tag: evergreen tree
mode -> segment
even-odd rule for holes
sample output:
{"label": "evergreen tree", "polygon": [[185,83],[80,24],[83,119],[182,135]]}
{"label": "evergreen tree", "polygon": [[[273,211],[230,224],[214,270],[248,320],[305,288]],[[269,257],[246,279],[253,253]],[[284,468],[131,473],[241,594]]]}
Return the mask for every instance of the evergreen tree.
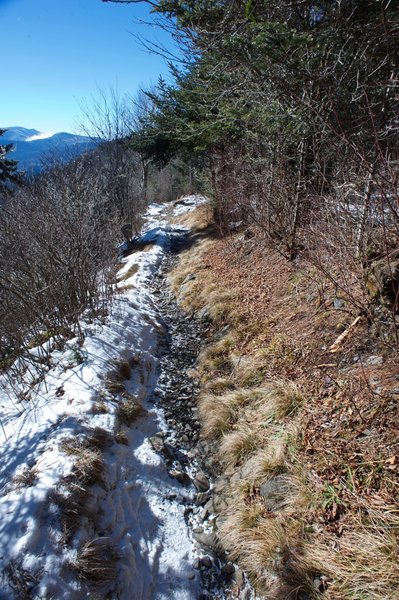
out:
{"label": "evergreen tree", "polygon": [[[6,144],[4,145],[0,145],[0,196],[5,195],[10,192],[10,188],[9,184],[15,184],[20,183],[21,179],[21,174],[17,170],[17,161],[11,159],[6,156],[13,148],[13,144]],[[0,128],[0,137],[4,134],[6,130]]]}

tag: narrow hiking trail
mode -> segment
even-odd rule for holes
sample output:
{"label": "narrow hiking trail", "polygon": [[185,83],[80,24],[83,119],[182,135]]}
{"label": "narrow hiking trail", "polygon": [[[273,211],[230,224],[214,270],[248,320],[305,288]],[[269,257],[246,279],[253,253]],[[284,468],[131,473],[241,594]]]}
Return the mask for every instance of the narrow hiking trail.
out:
{"label": "narrow hiking trail", "polygon": [[[211,496],[211,483],[203,471],[206,449],[200,444],[196,404],[197,384],[186,373],[195,363],[201,344],[201,325],[180,310],[167,285],[165,275],[173,263],[175,254],[185,243],[189,230],[166,222],[166,205],[150,205],[138,250],[126,256],[118,274],[117,295],[111,314],[103,325],[82,319],[83,344],[72,338],[61,349],[46,342],[50,359],[44,378],[38,382],[32,365],[26,369],[24,381],[3,378],[0,396],[3,441],[0,451],[1,468],[0,525],[0,598],[76,599],[92,597],[127,600],[187,600],[252,596],[246,587],[240,596],[228,595],[234,568],[216,553],[213,516],[206,506]],[[204,200],[199,197],[187,197],[172,210],[175,215],[194,208]],[[31,351],[40,354],[40,347]]]}

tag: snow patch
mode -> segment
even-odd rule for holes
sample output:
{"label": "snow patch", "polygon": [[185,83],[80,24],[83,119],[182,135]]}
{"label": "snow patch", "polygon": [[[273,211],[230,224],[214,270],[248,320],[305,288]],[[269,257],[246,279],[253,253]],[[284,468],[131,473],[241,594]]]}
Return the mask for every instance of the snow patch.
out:
{"label": "snow patch", "polygon": [[[26,368],[25,382],[31,385],[30,394],[21,399],[19,382],[0,377],[1,438],[0,459],[0,598],[19,598],[18,580],[23,582],[36,598],[81,599],[86,590],[70,566],[77,560],[79,546],[96,538],[106,539],[117,550],[116,581],[102,586],[101,593],[124,600],[152,598],[156,600],[192,600],[198,597],[199,586],[198,577],[192,568],[192,547],[185,520],[182,487],[169,477],[162,460],[150,445],[148,438],[166,427],[162,413],[150,400],[157,383],[158,347],[163,335],[163,326],[148,286],[174,236],[181,236],[187,230],[165,223],[166,205],[154,204],[148,208],[142,240],[154,244],[149,250],[136,252],[125,258],[118,275],[118,293],[106,325],[80,323],[86,337],[82,345],[78,339],[68,340],[63,350],[55,349],[50,353],[51,363],[43,380],[37,382],[34,370]],[[102,481],[90,488],[90,495],[82,509],[80,528],[67,542],[68,533],[60,528],[60,494],[66,499],[74,487],[66,485],[78,458],[65,452],[65,440],[83,440],[96,428],[104,429],[112,436],[122,427],[129,445],[114,442],[103,455],[105,459]],[[131,378],[125,382],[126,393],[142,402],[144,413],[129,427],[119,425],[117,415],[119,399],[107,389],[106,377],[120,358],[133,364]],[[202,201],[199,197],[187,197],[184,207],[192,209]],[[31,350],[39,359],[43,347]]]}

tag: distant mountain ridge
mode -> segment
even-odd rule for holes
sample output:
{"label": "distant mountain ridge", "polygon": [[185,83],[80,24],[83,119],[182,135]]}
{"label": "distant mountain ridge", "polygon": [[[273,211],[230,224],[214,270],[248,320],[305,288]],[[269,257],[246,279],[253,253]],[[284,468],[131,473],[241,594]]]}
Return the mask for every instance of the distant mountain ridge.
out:
{"label": "distant mountain ridge", "polygon": [[29,175],[38,173],[43,169],[46,158],[57,161],[59,160],[67,162],[85,152],[95,148],[101,141],[85,136],[76,135],[64,132],[47,135],[35,129],[29,129],[19,126],[12,127],[2,127],[7,130],[0,139],[0,143],[6,142],[14,144],[14,150],[8,155],[11,158],[18,161],[19,170],[24,171]]}

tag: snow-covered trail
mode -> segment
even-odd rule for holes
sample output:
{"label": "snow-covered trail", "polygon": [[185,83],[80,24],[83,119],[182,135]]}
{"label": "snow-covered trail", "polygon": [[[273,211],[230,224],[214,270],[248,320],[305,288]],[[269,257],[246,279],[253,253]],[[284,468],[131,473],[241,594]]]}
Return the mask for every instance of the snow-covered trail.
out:
{"label": "snow-covered trail", "polygon": [[[24,597],[69,600],[94,596],[89,577],[91,564],[89,560],[82,566],[82,549],[105,546],[115,551],[116,569],[111,581],[105,581],[97,588],[96,597],[126,600],[193,600],[199,597],[200,585],[198,572],[193,569],[193,546],[185,515],[186,489],[169,476],[163,456],[154,450],[151,439],[156,433],[168,430],[162,411],[152,400],[157,386],[159,348],[165,332],[150,287],[154,274],[159,267],[172,239],[185,234],[186,230],[165,222],[165,205],[151,205],[141,240],[152,245],[127,257],[119,274],[118,295],[108,322],[102,325],[81,321],[86,340],[81,347],[76,339],[68,341],[62,351],[54,347],[51,353],[51,364],[43,382],[35,383],[35,374],[26,373],[25,383],[31,382],[30,395],[22,401],[17,397],[18,385],[15,381],[12,389],[4,379],[0,395],[3,437],[0,453],[0,570],[0,599]],[[76,452],[64,449],[77,441],[82,441],[100,429],[110,434],[113,442],[102,451],[102,477],[82,498],[82,505],[74,504],[79,523],[76,532],[68,536],[62,524],[62,512],[75,493],[70,481],[76,473]],[[107,387],[107,377],[121,359],[133,365],[130,378],[124,381],[125,390],[120,398]],[[121,423],[117,408],[126,396],[141,401],[144,411],[129,427]],[[201,198],[191,197],[175,211],[190,210],[201,202]]]}

